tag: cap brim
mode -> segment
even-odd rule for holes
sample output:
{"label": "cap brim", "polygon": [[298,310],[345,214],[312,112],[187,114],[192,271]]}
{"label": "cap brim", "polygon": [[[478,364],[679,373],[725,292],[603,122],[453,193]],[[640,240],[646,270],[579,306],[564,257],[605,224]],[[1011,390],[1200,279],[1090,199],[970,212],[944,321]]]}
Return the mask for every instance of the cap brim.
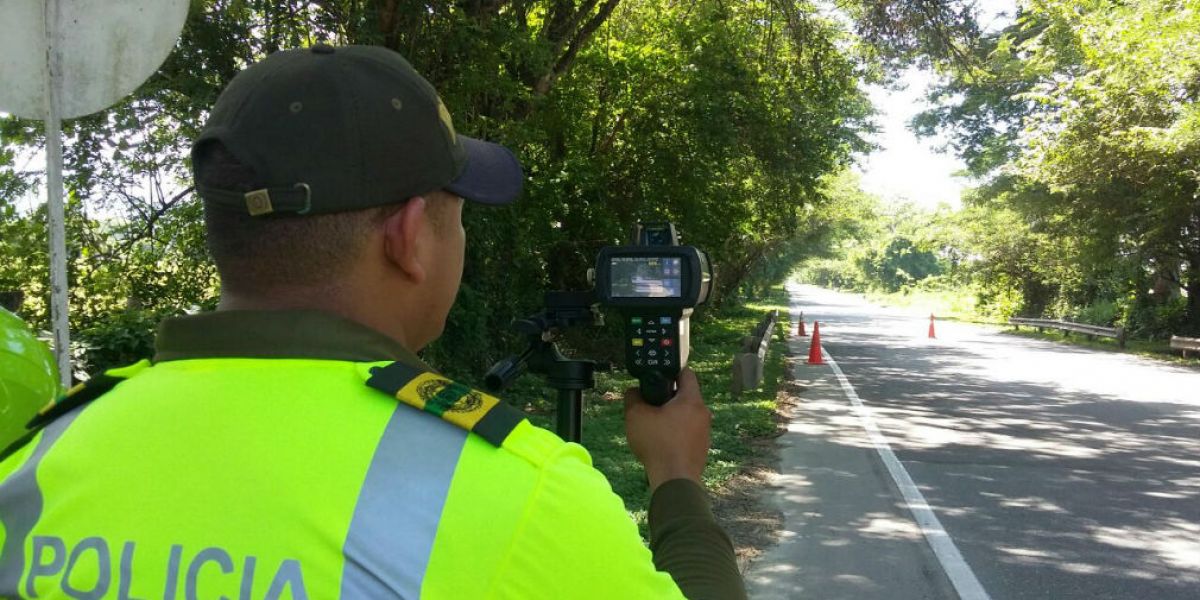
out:
{"label": "cap brim", "polygon": [[511,203],[522,193],[524,177],[522,167],[512,152],[500,145],[460,135],[459,140],[466,152],[467,158],[466,165],[459,177],[444,188],[448,191],[473,202],[491,205],[501,205]]}

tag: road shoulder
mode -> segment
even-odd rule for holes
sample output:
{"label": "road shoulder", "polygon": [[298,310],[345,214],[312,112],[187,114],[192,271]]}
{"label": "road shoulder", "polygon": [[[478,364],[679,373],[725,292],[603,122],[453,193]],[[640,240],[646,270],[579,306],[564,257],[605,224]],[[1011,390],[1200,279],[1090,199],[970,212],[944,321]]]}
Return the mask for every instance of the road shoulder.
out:
{"label": "road shoulder", "polygon": [[[954,592],[891,481],[829,367],[811,366],[798,361],[791,367],[796,386],[803,390],[789,417],[785,432],[776,441],[779,459],[778,471],[769,477],[764,504],[783,516],[776,545],[765,550],[750,566],[745,577],[752,598],[763,599],[807,597],[829,599],[916,599],[955,598]],[[792,356],[804,356],[808,342],[790,339]]]}

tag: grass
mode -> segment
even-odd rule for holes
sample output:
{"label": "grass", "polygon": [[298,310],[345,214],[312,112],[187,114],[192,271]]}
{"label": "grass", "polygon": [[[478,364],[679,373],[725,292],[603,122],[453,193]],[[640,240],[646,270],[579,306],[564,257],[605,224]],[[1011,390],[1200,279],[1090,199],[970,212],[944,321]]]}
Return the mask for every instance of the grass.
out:
{"label": "grass", "polygon": [[870,292],[863,294],[868,300],[882,305],[908,309],[920,309],[931,313],[942,319],[979,323],[998,324],[1005,322],[999,317],[979,314],[975,294],[969,290],[947,289],[907,289],[902,291],[892,293],[882,292]]}
{"label": "grass", "polygon": [[[704,397],[714,415],[709,463],[704,475],[705,485],[718,489],[736,475],[746,462],[756,457],[755,440],[776,435],[776,393],[786,376],[784,354],[788,321],[787,295],[782,287],[776,287],[763,300],[694,317],[691,330],[692,346],[689,365],[698,375]],[[622,394],[624,389],[637,384],[619,365],[611,373],[597,374],[595,390],[584,393],[583,444],[591,455],[596,468],[604,474],[643,528],[650,495],[643,470],[628,448],[624,434]],[[746,390],[737,399],[731,395],[732,357],[740,348],[741,342],[769,310],[780,309],[780,322],[776,327],[764,368],[764,383],[758,390]],[[536,378],[526,376],[520,389],[510,390],[505,397],[526,396],[540,392],[546,398],[553,392],[538,388]],[[554,414],[549,410],[529,415],[534,424],[554,430]]]}
{"label": "grass", "polygon": [[1075,346],[1107,351],[1133,354],[1157,360],[1188,366],[1200,366],[1200,357],[1183,358],[1179,352],[1171,350],[1167,340],[1145,340],[1131,339],[1127,341],[1126,348],[1122,349],[1114,338],[1097,338],[1091,341],[1081,334],[1072,334],[1068,336],[1066,332],[1051,330],[1040,332],[1030,329],[1006,330],[1006,334],[1035,339],[1067,344]]}

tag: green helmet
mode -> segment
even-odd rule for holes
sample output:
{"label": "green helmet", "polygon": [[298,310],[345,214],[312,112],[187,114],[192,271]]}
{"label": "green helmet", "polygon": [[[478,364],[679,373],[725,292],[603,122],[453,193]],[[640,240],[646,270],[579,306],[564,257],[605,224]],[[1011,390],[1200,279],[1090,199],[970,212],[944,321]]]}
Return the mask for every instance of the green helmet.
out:
{"label": "green helmet", "polygon": [[25,424],[44,406],[60,393],[57,371],[53,357],[47,346],[37,339],[21,319],[0,307],[0,451],[25,434]]}

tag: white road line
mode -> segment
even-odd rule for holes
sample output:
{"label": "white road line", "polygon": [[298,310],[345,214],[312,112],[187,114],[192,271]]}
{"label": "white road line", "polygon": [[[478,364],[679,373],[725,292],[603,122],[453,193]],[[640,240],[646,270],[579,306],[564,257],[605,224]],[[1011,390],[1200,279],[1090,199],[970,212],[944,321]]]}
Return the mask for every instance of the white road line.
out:
{"label": "white road line", "polygon": [[830,354],[823,350],[824,357],[837,377],[845,394],[853,406],[879,455],[904,499],[906,504],[961,600],[991,600],[988,595],[910,476],[892,450],[889,443],[874,421],[871,411],[861,400],[843,372]]}

